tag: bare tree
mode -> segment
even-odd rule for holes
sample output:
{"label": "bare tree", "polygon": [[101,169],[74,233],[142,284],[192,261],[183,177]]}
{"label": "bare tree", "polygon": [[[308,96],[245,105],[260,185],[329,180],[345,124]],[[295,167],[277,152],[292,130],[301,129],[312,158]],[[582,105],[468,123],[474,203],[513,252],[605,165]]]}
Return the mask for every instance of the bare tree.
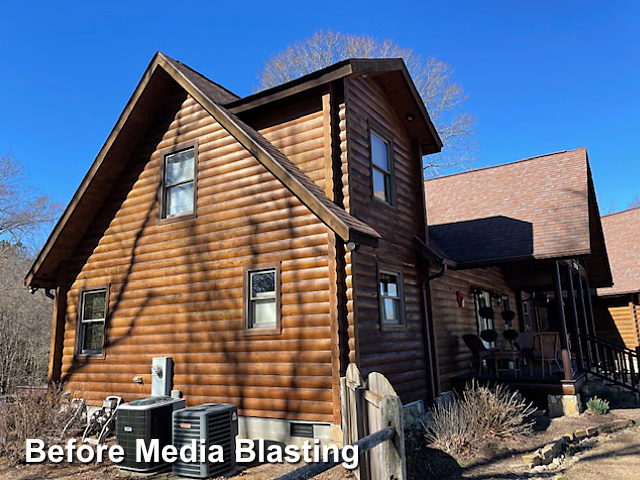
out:
{"label": "bare tree", "polygon": [[50,336],[50,323],[52,303],[41,291],[32,296],[24,286],[23,280],[31,262],[27,245],[35,239],[40,230],[56,218],[59,207],[51,202],[49,197],[35,193],[29,185],[23,166],[9,154],[5,155],[0,154],[0,395],[6,394],[17,385],[39,383],[46,379],[46,374]]}
{"label": "bare tree", "polygon": [[411,49],[402,48],[392,40],[379,41],[369,35],[358,35],[329,31],[318,31],[307,39],[296,43],[269,58],[259,71],[259,89],[269,88],[286,82],[348,58],[403,58],[408,68],[438,132],[444,144],[441,154],[427,156],[423,162],[425,170],[429,175],[438,175],[445,169],[467,168],[474,159],[476,148],[474,137],[475,118],[462,109],[467,97],[463,89],[453,81],[453,69],[447,63],[432,57],[425,61]]}
{"label": "bare tree", "polygon": [[0,257],[3,253],[3,246],[14,245],[23,245],[27,242],[32,241],[39,229],[53,221],[58,214],[59,206],[51,202],[49,196],[37,194],[28,184],[23,165],[16,161],[11,154],[0,154],[0,239],[5,241],[0,246]]}
{"label": "bare tree", "polygon": [[32,295],[23,285],[23,279],[31,262],[24,247],[11,246],[4,240],[0,246],[3,250],[3,254],[0,258],[0,396],[10,392],[15,386],[43,383],[46,379],[50,339],[52,302],[41,290]]}
{"label": "bare tree", "polygon": [[629,208],[633,208],[640,207],[640,194],[638,194],[629,202],[628,207]]}

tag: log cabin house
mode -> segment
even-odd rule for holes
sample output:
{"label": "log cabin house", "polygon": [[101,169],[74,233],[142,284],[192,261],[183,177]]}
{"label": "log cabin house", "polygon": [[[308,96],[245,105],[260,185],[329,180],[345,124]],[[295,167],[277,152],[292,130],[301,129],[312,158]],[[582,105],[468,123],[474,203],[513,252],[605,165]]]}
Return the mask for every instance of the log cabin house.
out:
{"label": "log cabin house", "polygon": [[26,277],[28,287],[56,290],[49,377],[81,391],[89,403],[98,404],[108,395],[120,395],[127,401],[150,394],[151,358],[165,355],[175,362],[173,383],[190,405],[213,401],[238,404],[242,435],[291,442],[291,425],[298,421],[312,426],[315,438],[340,438],[341,402],[339,379],[351,361],[365,373],[376,370],[387,376],[405,404],[431,398],[434,392],[426,300],[427,243],[422,166],[422,156],[440,151],[442,144],[402,60],[347,60],[288,83],[241,98],[167,55],[156,53],[115,126]]}
{"label": "log cabin house", "polygon": [[[460,388],[472,378],[499,379],[546,403],[546,395],[577,394],[584,384],[588,351],[581,334],[596,335],[591,300],[592,288],[611,286],[612,280],[586,149],[581,148],[536,157],[512,163],[432,179],[425,182],[430,249],[439,259],[440,267],[430,266],[430,307],[433,320],[436,365],[439,391]],[[523,363],[520,351],[530,352],[536,333],[556,332],[558,336],[558,358],[532,369],[516,368],[516,362]],[[486,330],[498,332],[497,338],[475,342],[480,353],[498,347],[507,371],[487,371],[484,356],[466,343]],[[505,339],[502,332],[515,331],[510,342]],[[494,311],[484,316],[482,307],[489,307]]]}
{"label": "log cabin house", "polygon": [[603,216],[602,223],[613,275],[614,283],[613,287],[598,289],[598,297],[594,305],[597,320],[596,327],[600,335],[607,340],[634,350],[640,345],[640,206],[626,210]]}

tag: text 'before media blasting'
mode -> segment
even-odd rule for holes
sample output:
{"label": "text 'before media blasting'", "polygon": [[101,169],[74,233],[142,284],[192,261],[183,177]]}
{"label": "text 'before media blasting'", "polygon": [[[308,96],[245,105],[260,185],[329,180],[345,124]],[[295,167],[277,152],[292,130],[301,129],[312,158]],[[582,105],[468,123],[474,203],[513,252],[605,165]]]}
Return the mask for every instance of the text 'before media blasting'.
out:
{"label": "text 'before media blasting'", "polygon": [[[307,463],[316,462],[341,462],[344,468],[351,470],[358,466],[358,446],[349,445],[342,448],[332,445],[320,445],[319,440],[307,441],[301,446],[291,445],[266,444],[265,440],[236,439],[236,463],[251,463],[255,461],[262,463],[289,463],[296,464],[302,460]],[[46,448],[43,439],[26,439],[26,463],[40,463],[47,460],[53,463],[72,463],[77,460],[81,463],[103,462],[107,459],[113,463],[117,464],[123,461],[125,456],[124,449],[119,445],[76,445],[76,439],[71,439],[64,445],[52,445]],[[137,439],[136,444],[136,462],[158,462],[175,463],[178,459],[186,463],[198,463],[202,462],[219,463],[225,462],[223,448],[219,445],[210,445],[207,452],[205,440],[193,441],[179,449],[172,445],[161,447],[158,439],[151,440],[148,445],[143,439]]]}

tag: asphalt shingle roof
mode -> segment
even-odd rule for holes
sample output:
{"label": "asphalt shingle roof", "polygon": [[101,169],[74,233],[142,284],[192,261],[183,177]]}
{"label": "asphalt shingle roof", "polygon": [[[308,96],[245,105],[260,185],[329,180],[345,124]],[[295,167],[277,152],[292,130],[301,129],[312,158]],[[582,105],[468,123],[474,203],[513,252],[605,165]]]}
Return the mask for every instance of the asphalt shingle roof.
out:
{"label": "asphalt shingle roof", "polygon": [[425,182],[429,234],[451,259],[461,263],[481,262],[524,258],[537,259],[560,257],[590,253],[589,188],[590,184],[586,149],[559,152],[516,162],[433,179]]}
{"label": "asphalt shingle roof", "polygon": [[614,280],[614,287],[598,289],[598,295],[607,296],[628,293],[640,292],[640,206],[627,210],[602,217],[602,222],[606,244]]}

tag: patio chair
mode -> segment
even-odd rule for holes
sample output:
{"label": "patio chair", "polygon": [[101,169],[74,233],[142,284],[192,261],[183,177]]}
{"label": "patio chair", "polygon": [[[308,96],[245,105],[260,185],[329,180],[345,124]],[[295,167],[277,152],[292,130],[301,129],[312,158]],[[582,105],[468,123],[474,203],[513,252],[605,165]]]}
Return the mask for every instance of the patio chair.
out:
{"label": "patio chair", "polygon": [[543,379],[545,376],[546,367],[549,366],[549,374],[552,375],[551,365],[554,361],[560,369],[560,365],[558,361],[558,355],[560,352],[560,337],[558,332],[546,332],[544,333],[537,333],[532,336],[531,343],[531,349],[529,361],[530,374],[533,375],[532,367],[534,362],[541,363]]}
{"label": "patio chair", "polygon": [[467,334],[462,337],[464,342],[471,352],[473,357],[474,363],[477,367],[479,376],[481,374],[483,362],[487,362],[487,366],[490,370],[490,364],[493,358],[492,357],[493,351],[486,348],[480,338],[476,335],[471,334]]}

